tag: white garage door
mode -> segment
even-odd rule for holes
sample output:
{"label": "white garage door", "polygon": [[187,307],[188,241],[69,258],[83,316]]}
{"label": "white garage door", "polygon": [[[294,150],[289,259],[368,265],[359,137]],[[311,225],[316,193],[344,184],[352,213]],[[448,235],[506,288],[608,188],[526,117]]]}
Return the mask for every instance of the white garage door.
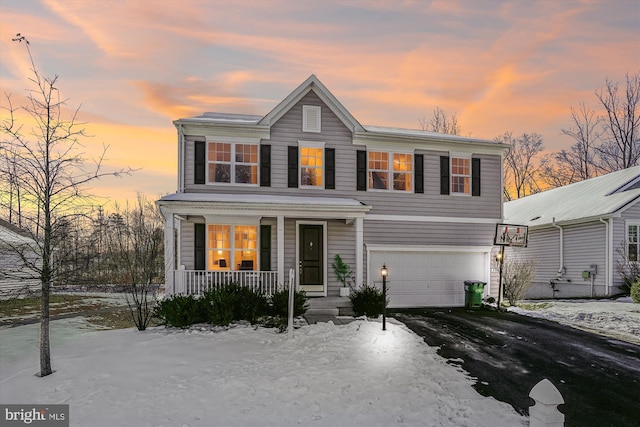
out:
{"label": "white garage door", "polygon": [[[374,277],[379,276],[379,268],[385,263],[388,271],[387,291],[391,307],[464,306],[465,301],[464,290],[464,280],[472,280],[487,281],[487,254],[479,252],[441,252],[385,251],[371,251],[370,256],[370,273]],[[380,279],[375,279],[376,285]]]}

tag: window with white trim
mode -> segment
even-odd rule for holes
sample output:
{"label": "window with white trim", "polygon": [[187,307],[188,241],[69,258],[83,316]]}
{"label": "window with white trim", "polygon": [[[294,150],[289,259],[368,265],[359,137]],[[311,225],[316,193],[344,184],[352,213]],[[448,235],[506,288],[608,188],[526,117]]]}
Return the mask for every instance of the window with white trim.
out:
{"label": "window with white trim", "polygon": [[471,159],[467,157],[455,157],[451,156],[451,194],[462,194],[471,195]]}
{"label": "window with white trim", "polygon": [[321,107],[319,106],[303,105],[303,111],[302,128],[303,132],[321,133]]}
{"label": "window with white trim", "polygon": [[626,241],[627,243],[627,255],[628,261],[635,262],[640,261],[640,244],[639,240],[640,228],[640,223],[627,223]]}
{"label": "window with white trim", "polygon": [[[408,153],[392,153],[376,151],[368,151],[368,182],[369,189],[376,190],[412,191],[413,161],[413,155]],[[392,161],[388,161],[391,157]]]}
{"label": "window with white trim", "polygon": [[299,150],[300,180],[300,186],[307,187],[314,187],[323,188],[323,156],[324,150],[322,147],[306,146],[300,146]]}
{"label": "window with white trim", "polygon": [[258,144],[216,142],[208,142],[208,183],[247,184],[257,185],[258,181]]}
{"label": "window with white trim", "polygon": [[207,231],[208,270],[219,271],[242,270],[257,270],[258,226],[252,225],[208,224]]}

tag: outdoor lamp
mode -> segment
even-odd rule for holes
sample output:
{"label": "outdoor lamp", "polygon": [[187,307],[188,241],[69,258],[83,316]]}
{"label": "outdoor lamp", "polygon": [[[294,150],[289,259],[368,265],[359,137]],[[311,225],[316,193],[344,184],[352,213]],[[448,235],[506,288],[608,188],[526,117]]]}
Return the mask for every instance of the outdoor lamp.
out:
{"label": "outdoor lamp", "polygon": [[382,290],[383,294],[383,302],[382,323],[382,330],[385,331],[386,329],[386,280],[388,273],[388,271],[385,263],[382,267],[381,270],[381,274],[383,281],[383,286]]}

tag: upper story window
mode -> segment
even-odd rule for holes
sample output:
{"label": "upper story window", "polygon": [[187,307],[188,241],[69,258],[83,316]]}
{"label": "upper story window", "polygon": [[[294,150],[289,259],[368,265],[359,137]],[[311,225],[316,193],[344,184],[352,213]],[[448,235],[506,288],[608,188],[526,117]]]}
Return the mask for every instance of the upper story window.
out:
{"label": "upper story window", "polygon": [[324,150],[323,147],[309,146],[302,146],[299,148],[300,180],[300,185],[302,186],[323,188],[323,167],[324,163],[323,154]]}
{"label": "upper story window", "polygon": [[209,142],[208,147],[208,183],[253,184],[257,184],[258,180],[258,145],[256,144]]}
{"label": "upper story window", "polygon": [[640,261],[640,248],[639,243],[640,223],[634,223],[632,224],[627,224],[627,253],[628,261],[635,262]]}
{"label": "upper story window", "polygon": [[468,195],[471,194],[471,159],[466,157],[451,157],[451,194],[464,194]]}
{"label": "upper story window", "polygon": [[303,105],[303,109],[302,128],[303,132],[321,133],[321,107],[317,106]]}
{"label": "upper story window", "polygon": [[413,155],[404,153],[390,153],[386,152],[368,151],[368,173],[369,189],[380,190],[388,190],[391,188],[398,191],[412,191],[413,162]]}

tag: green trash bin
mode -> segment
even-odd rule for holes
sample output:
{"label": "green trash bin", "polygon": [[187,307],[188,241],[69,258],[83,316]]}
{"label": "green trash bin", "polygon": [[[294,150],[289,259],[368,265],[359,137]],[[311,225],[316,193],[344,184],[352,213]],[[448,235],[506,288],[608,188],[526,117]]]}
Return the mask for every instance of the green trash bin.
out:
{"label": "green trash bin", "polygon": [[482,299],[484,292],[484,287],[486,284],[485,282],[468,280],[464,282],[465,296],[465,308],[468,309],[474,308],[478,308],[482,306]]}

